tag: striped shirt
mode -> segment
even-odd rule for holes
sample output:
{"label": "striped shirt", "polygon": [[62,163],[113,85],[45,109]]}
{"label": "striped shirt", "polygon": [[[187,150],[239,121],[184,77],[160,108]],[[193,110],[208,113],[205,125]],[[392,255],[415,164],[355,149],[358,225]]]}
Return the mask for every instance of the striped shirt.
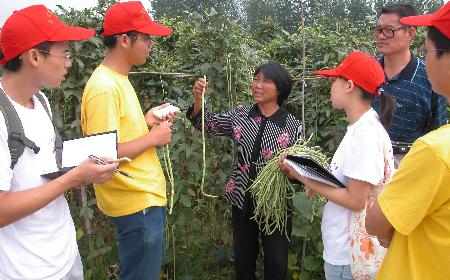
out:
{"label": "striped shirt", "polygon": [[[302,138],[302,133],[301,122],[297,119],[284,108],[280,107],[272,116],[266,117],[261,113],[257,104],[250,106],[237,106],[235,109],[222,114],[213,115],[205,108],[205,131],[208,135],[215,136],[227,136],[233,140],[235,147],[235,163],[227,182],[225,190],[224,198],[233,205],[246,212],[248,209],[249,195],[245,191],[263,168],[266,162],[272,158],[280,148],[285,148],[293,145],[297,140]],[[196,129],[201,130],[201,112],[191,118],[193,108],[192,107],[187,111],[187,116],[190,120]]]}
{"label": "striped shirt", "polygon": [[[447,123],[447,103],[446,98],[433,92],[429,81],[427,75],[423,61],[411,54],[411,60],[402,71],[390,79],[384,87],[384,90],[396,100],[397,106],[391,125],[388,131],[391,141],[413,143],[416,139],[437,128]],[[379,112],[380,103],[379,98],[375,98],[373,105],[374,109]],[[384,57],[380,55],[377,59],[384,68]]]}

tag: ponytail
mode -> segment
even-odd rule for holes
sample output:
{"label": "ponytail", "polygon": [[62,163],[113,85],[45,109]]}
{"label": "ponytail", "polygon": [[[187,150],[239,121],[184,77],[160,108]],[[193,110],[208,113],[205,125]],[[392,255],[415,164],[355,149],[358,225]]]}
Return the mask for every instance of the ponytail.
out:
{"label": "ponytail", "polygon": [[[380,121],[383,126],[386,130],[390,127],[396,107],[396,103],[392,96],[387,93],[388,92],[382,91],[380,96],[378,97],[380,100],[380,108],[378,113]],[[372,103],[375,98],[375,96],[364,90],[365,89],[360,88],[362,92],[362,98],[366,100],[368,100]]]}
{"label": "ponytail", "polygon": [[396,107],[396,103],[392,96],[385,92],[382,92],[380,96],[380,104],[379,115],[380,121],[383,126],[386,130],[390,127],[391,123]]}

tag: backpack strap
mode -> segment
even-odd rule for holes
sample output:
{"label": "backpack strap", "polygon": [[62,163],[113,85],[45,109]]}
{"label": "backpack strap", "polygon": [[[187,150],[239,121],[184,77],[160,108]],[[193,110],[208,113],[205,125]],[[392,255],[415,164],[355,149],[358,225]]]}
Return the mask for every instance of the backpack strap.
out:
{"label": "backpack strap", "polygon": [[36,155],[39,152],[40,148],[32,141],[25,136],[22,124],[20,119],[14,107],[2,89],[0,87],[0,109],[3,113],[8,133],[8,144],[10,152],[11,158],[11,169],[13,169],[17,162],[19,158],[23,153],[25,146],[33,150]]}
{"label": "backpack strap", "polygon": [[50,110],[42,94],[38,93],[35,95],[42,105],[47,113],[47,114],[52,122],[54,128],[55,136],[55,148],[56,154],[55,156],[58,169],[62,168],[62,140],[61,136],[58,131],[55,124],[54,123],[51,115]]}

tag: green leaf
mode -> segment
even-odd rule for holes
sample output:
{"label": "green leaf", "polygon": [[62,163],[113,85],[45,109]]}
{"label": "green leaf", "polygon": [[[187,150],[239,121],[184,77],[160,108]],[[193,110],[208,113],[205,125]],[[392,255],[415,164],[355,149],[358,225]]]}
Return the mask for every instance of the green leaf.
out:
{"label": "green leaf", "polygon": [[312,271],[316,270],[321,264],[321,262],[316,258],[310,255],[308,256],[306,256],[304,260],[304,264],[305,270]]}
{"label": "green leaf", "polygon": [[299,210],[301,214],[309,219],[312,218],[313,213],[311,203],[310,205],[309,199],[306,194],[305,192],[298,192],[292,197],[294,207],[298,210]]}
{"label": "green leaf", "polygon": [[192,201],[191,197],[185,194],[183,194],[180,196],[180,200],[179,200],[182,205],[189,208],[192,206]]}
{"label": "green leaf", "polygon": [[288,268],[291,270],[299,270],[299,268],[297,259],[297,255],[292,253],[289,253],[288,258]]}

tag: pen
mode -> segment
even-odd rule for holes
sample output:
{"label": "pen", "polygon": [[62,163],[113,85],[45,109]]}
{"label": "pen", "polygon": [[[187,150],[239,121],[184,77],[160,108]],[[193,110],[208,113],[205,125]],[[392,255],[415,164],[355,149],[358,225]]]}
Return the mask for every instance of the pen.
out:
{"label": "pen", "polygon": [[[89,155],[88,157],[93,160],[96,161],[97,164],[101,165],[105,165],[109,164],[109,163],[93,155]],[[133,179],[133,177],[124,171],[118,168],[115,168],[115,172],[117,172],[122,175],[127,177]]]}
{"label": "pen", "polygon": [[[153,124],[156,125],[160,125],[161,123],[162,122],[157,122],[153,121]],[[166,120],[165,122],[170,122],[170,120]]]}
{"label": "pen", "polygon": [[123,162],[123,161],[127,162],[131,162],[131,159],[127,157],[121,157],[123,158],[119,158],[113,161],[114,162]]}

